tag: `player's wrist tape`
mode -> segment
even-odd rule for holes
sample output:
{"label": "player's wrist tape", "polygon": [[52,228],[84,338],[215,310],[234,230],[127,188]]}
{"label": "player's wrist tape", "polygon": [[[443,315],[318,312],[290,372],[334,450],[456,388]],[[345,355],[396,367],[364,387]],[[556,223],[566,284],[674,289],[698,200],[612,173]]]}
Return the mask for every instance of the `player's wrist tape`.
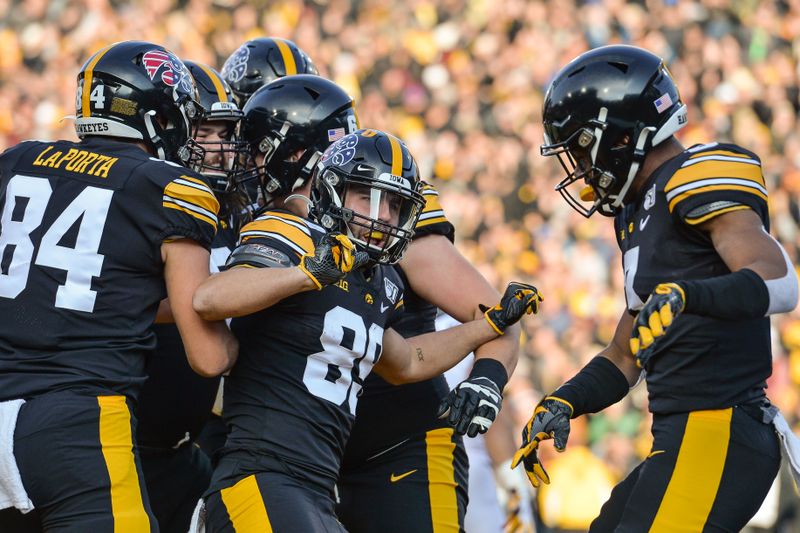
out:
{"label": "player's wrist tape", "polygon": [[569,402],[573,409],[572,418],[588,413],[598,412],[616,403],[626,396],[630,389],[628,380],[615,364],[603,356],[596,356],[573,377],[550,395]]}
{"label": "player's wrist tape", "polygon": [[495,383],[500,391],[502,392],[508,381],[508,374],[503,364],[494,359],[488,358],[481,358],[475,360],[474,364],[468,379],[480,377],[484,377],[489,379]]}
{"label": "player's wrist tape", "polygon": [[685,291],[685,303],[684,312],[704,316],[721,319],[734,320],[751,319],[765,316],[770,306],[770,296],[767,286],[762,278],[751,269],[743,269],[729,274],[701,280],[684,280],[676,282]]}

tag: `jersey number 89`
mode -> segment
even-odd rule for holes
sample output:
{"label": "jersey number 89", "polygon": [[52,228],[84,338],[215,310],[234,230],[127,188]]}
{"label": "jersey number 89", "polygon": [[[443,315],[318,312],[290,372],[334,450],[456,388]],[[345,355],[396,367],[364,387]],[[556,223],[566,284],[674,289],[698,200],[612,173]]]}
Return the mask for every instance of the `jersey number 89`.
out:
{"label": "jersey number 89", "polygon": [[362,386],[363,380],[380,357],[384,328],[372,323],[368,331],[360,315],[338,306],[325,313],[323,332],[320,339],[324,351],[308,355],[303,381],[309,391],[316,396],[340,405],[347,402],[350,413],[355,415],[358,393]]}

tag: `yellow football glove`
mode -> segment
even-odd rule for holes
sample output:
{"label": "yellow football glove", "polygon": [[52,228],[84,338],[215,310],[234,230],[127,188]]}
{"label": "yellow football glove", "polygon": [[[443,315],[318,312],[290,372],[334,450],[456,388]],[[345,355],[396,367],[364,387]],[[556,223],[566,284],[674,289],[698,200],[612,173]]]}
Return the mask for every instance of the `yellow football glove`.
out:
{"label": "yellow football glove", "polygon": [[299,267],[315,284],[319,290],[328,285],[333,284],[344,278],[348,273],[361,267],[369,261],[369,255],[365,252],[356,251],[355,247],[347,236],[337,233],[329,233],[322,237],[313,252],[302,256]]}
{"label": "yellow football glove", "polygon": [[547,396],[537,405],[531,418],[523,430],[522,435],[522,445],[513,458],[511,464],[512,469],[522,462],[529,480],[533,486],[538,488],[542,482],[549,485],[550,479],[538,457],[537,453],[538,445],[542,440],[553,439],[556,450],[562,452],[566,447],[570,429],[570,420],[574,408],[565,400],[552,396]]}
{"label": "yellow football glove", "polygon": [[520,320],[523,315],[537,313],[539,308],[539,304],[543,301],[543,297],[534,285],[518,282],[510,282],[507,287],[499,303],[490,308],[482,305],[479,306],[489,324],[499,335],[503,335],[506,328]]}
{"label": "yellow football glove", "polygon": [[636,363],[639,368],[645,367],[676,317],[680,315],[685,306],[685,292],[677,283],[663,283],[657,285],[639,313],[635,321],[630,340],[630,349],[636,359]]}

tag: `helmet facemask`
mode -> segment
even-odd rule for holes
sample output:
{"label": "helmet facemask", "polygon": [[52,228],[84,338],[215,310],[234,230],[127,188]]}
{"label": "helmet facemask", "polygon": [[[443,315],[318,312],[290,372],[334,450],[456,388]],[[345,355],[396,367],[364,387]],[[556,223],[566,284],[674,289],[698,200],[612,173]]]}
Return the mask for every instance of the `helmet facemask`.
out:
{"label": "helmet facemask", "polygon": [[[204,175],[209,181],[215,194],[225,194],[239,190],[233,178],[241,169],[247,158],[247,146],[238,138],[238,125],[241,118],[241,111],[236,109],[224,114],[214,111],[204,112],[199,119],[195,121],[192,136],[187,144],[189,155],[187,166],[193,170]],[[220,126],[225,129],[220,131]]]}
{"label": "helmet facemask", "polygon": [[[685,106],[681,106],[667,123],[658,130],[654,127],[643,126],[627,129],[617,128],[609,118],[607,108],[601,108],[597,118],[589,121],[562,141],[553,143],[551,135],[557,135],[559,124],[545,124],[545,142],[540,149],[542,156],[556,155],[567,176],[557,184],[556,189],[571,207],[587,218],[596,212],[606,216],[615,216],[625,204],[626,197],[650,149],[674,133],[685,121]],[[584,184],[578,188],[573,186],[581,180]],[[589,208],[586,202],[593,202]]]}
{"label": "helmet facemask", "polygon": [[244,169],[236,174],[235,179],[236,183],[243,185],[254,180],[258,180],[259,194],[265,205],[272,203],[276,198],[290,194],[307,183],[311,177],[314,168],[322,154],[313,146],[308,146],[305,150],[296,147],[303,144],[289,139],[292,124],[286,121],[280,130],[264,137],[255,146],[251,145],[247,157],[247,162]]}

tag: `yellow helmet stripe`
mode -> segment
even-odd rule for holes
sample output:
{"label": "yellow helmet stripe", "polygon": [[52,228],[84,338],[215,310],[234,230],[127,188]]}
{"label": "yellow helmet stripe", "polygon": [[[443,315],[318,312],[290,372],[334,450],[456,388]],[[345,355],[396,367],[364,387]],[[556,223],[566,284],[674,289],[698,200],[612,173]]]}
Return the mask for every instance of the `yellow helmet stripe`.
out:
{"label": "yellow helmet stripe", "polygon": [[218,76],[207,66],[200,63],[196,63],[206,74],[211,80],[217,92],[217,95],[220,102],[227,102],[228,98],[224,87]]}
{"label": "yellow helmet stripe", "polygon": [[399,140],[395,137],[391,135],[388,135],[391,147],[392,156],[391,161],[392,170],[391,171],[392,175],[398,176],[402,176],[403,160],[402,156],[402,152]]}
{"label": "yellow helmet stripe", "polygon": [[90,103],[90,99],[92,90],[93,70],[99,61],[116,43],[114,43],[97,52],[87,67],[84,72],[82,96],[81,101],[81,116],[85,118],[91,116]]}
{"label": "yellow helmet stripe", "polygon": [[297,69],[294,57],[290,48],[284,40],[280,39],[274,39],[274,41],[277,45],[281,54],[284,64],[286,71],[286,75],[293,75],[297,74]]}

